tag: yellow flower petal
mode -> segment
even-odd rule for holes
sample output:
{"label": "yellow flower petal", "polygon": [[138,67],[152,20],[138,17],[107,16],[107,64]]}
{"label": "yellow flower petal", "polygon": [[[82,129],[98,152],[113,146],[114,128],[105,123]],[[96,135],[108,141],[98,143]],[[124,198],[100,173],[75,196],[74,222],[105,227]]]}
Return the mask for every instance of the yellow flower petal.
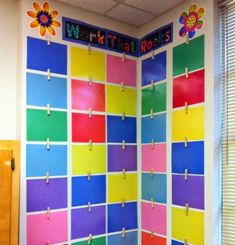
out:
{"label": "yellow flower petal", "polygon": [[53,20],[52,25],[52,26],[57,27],[61,27],[61,23],[55,20]]}
{"label": "yellow flower petal", "polygon": [[35,2],[33,2],[33,6],[36,11],[37,12],[38,12],[42,10],[39,4]]}
{"label": "yellow flower petal", "polygon": [[35,20],[31,22],[30,25],[31,28],[36,28],[40,25],[39,24],[37,20]]}
{"label": "yellow flower petal", "polygon": [[43,5],[43,10],[49,13],[49,6],[48,2],[44,2]]}
{"label": "yellow flower petal", "polygon": [[56,35],[56,33],[53,27],[51,26],[49,26],[48,29],[49,33],[54,36]]}
{"label": "yellow flower petal", "polygon": [[56,10],[54,10],[50,12],[50,14],[53,19],[57,17],[58,15],[58,11]]}
{"label": "yellow flower petal", "polygon": [[203,7],[200,7],[197,12],[198,14],[198,18],[200,18],[204,15],[205,11]]}
{"label": "yellow flower petal", "polygon": [[42,26],[40,26],[40,34],[41,36],[45,36],[46,32],[46,28]]}
{"label": "yellow flower petal", "polygon": [[37,13],[33,11],[29,10],[28,12],[27,10],[27,15],[32,18],[36,18],[37,17]]}
{"label": "yellow flower petal", "polygon": [[193,5],[191,5],[189,9],[189,13],[195,12],[197,7],[196,3],[195,5],[194,3]]}

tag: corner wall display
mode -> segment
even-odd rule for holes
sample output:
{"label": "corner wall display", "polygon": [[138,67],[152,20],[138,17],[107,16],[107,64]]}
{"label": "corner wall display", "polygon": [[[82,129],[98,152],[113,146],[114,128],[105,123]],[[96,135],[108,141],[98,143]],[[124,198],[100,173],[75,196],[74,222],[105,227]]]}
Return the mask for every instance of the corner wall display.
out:
{"label": "corner wall display", "polygon": [[28,10],[27,13],[28,16],[34,20],[30,23],[30,28],[35,29],[35,28],[39,28],[40,30],[40,34],[43,38],[47,33],[47,31],[50,35],[55,36],[56,34],[56,32],[54,28],[58,28],[61,27],[61,23],[55,19],[58,15],[59,14],[57,10],[54,10],[50,11],[50,7],[48,2],[44,2],[42,6],[42,8],[37,2],[33,2],[33,6],[34,10]]}
{"label": "corner wall display", "polygon": [[168,24],[150,33],[141,39],[140,40],[140,55],[143,55],[150,52],[151,51],[159,48],[163,46],[172,42],[173,40],[173,23]]}
{"label": "corner wall display", "polygon": [[125,35],[105,29],[95,26],[79,21],[63,17],[62,19],[63,25],[63,40],[70,41],[83,44],[89,44],[97,47],[114,51],[121,53],[125,52],[127,54],[134,56],[138,56],[138,39]]}
{"label": "corner wall display", "polygon": [[202,7],[200,7],[197,11],[197,6],[196,4],[192,4],[189,9],[189,11],[188,13],[184,11],[185,12],[182,12],[179,19],[179,23],[183,25],[179,32],[179,36],[183,37],[187,35],[189,38],[193,38],[195,36],[196,32],[196,30],[200,30],[203,26],[203,20],[201,20],[205,13],[205,9]]}

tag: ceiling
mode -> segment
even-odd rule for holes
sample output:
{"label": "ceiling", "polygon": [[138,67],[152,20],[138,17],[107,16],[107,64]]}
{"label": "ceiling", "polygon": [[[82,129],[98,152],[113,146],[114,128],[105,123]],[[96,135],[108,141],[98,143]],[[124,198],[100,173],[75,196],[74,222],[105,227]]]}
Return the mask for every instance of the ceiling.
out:
{"label": "ceiling", "polygon": [[139,27],[145,24],[167,11],[173,8],[186,0],[57,0],[80,8],[82,8],[94,12],[98,14],[104,15],[123,22]]}

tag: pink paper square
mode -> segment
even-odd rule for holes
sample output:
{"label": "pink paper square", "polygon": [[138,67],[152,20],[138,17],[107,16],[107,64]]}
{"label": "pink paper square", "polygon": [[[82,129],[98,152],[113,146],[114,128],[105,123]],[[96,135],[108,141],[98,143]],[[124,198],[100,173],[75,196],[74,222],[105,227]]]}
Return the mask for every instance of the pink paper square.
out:
{"label": "pink paper square", "polygon": [[122,61],[122,58],[116,56],[108,55],[107,56],[107,80],[108,82],[121,84],[122,82],[126,85],[129,86],[136,87],[136,61],[128,59],[125,59],[125,61]]}
{"label": "pink paper square", "polygon": [[67,242],[68,238],[68,234],[67,230],[68,224],[67,217],[67,213],[68,212],[65,211],[61,212],[51,212],[49,219],[47,219],[46,211],[45,214],[29,215],[27,217],[27,245],[39,245],[46,244],[49,242],[53,244],[56,243]]}
{"label": "pink paper square", "polygon": [[154,145],[154,149],[152,149],[152,144],[147,144],[149,145],[142,145],[142,171],[147,171],[162,172],[166,172],[166,144],[156,144]]}
{"label": "pink paper square", "polygon": [[142,202],[141,205],[141,223],[142,229],[149,231],[153,231],[158,234],[162,235],[166,235],[166,206],[157,204],[154,204],[154,205],[153,209],[151,203]]}

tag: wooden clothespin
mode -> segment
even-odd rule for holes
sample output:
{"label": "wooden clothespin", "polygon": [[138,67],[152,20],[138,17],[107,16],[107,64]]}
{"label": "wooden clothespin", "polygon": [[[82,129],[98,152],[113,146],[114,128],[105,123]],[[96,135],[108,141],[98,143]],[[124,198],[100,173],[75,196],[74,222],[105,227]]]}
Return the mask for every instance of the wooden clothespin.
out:
{"label": "wooden clothespin", "polygon": [[185,67],[185,76],[188,80],[189,77],[189,74],[188,67]]}
{"label": "wooden clothespin", "polygon": [[88,202],[88,212],[91,213],[91,202]]}
{"label": "wooden clothespin", "polygon": [[88,171],[88,182],[90,182],[91,178],[91,173],[92,172]]}
{"label": "wooden clothespin", "polygon": [[126,148],[126,143],[124,139],[122,142],[122,150],[125,150]]}
{"label": "wooden clothespin", "polygon": [[185,102],[185,111],[187,115],[188,113],[188,102]]}
{"label": "wooden clothespin", "polygon": [[155,141],[156,140],[152,139],[152,150],[154,150],[155,146]]}
{"label": "wooden clothespin", "polygon": [[89,42],[88,47],[88,55],[91,55],[91,44]]}
{"label": "wooden clothespin", "polygon": [[186,239],[184,239],[184,245],[188,245],[188,240]]}
{"label": "wooden clothespin", "polygon": [[50,150],[50,140],[51,139],[47,138],[46,143],[46,149],[49,150]]}
{"label": "wooden clothespin", "polygon": [[122,238],[125,238],[126,236],[126,232],[125,228],[122,228]]}
{"label": "wooden clothespin", "polygon": [[46,184],[49,184],[49,179],[50,175],[49,177],[49,172],[46,172],[46,174],[45,178]]}
{"label": "wooden clothespin", "polygon": [[47,115],[50,116],[51,114],[51,110],[49,102],[47,105]]}
{"label": "wooden clothespin", "polygon": [[150,111],[150,119],[153,119],[154,117],[154,112],[152,108]]}
{"label": "wooden clothespin", "polygon": [[49,68],[47,70],[47,78],[49,82],[51,79],[51,72]]}
{"label": "wooden clothespin", "polygon": [[122,120],[125,120],[125,112],[123,112],[122,115]]}
{"label": "wooden clothespin", "polygon": [[184,178],[186,182],[188,179],[188,169],[185,169],[184,174]]}
{"label": "wooden clothespin", "polygon": [[188,46],[189,42],[189,34],[187,32],[186,37],[186,43]]}
{"label": "wooden clothespin", "polygon": [[155,81],[153,80],[151,80],[151,86],[153,91],[155,88],[155,83],[154,85]]}
{"label": "wooden clothespin", "polygon": [[187,202],[185,205],[185,211],[187,217],[189,213],[189,204]]}
{"label": "wooden clothespin", "polygon": [[124,179],[126,179],[126,169],[124,169],[122,170],[123,178]]}
{"label": "wooden clothespin", "polygon": [[152,240],[154,237],[154,232],[153,229],[150,233],[151,237]]}
{"label": "wooden clothespin", "polygon": [[125,208],[125,199],[123,198],[121,202],[121,207],[124,208]]}
{"label": "wooden clothespin", "polygon": [[188,146],[188,138],[186,136],[184,139],[184,145],[186,149]]}
{"label": "wooden clothespin", "polygon": [[50,46],[51,42],[50,37],[48,34],[46,38],[47,38],[47,45]]}
{"label": "wooden clothespin", "polygon": [[46,216],[47,216],[47,220],[51,219],[50,218],[50,214],[51,212],[50,207],[47,207]]}
{"label": "wooden clothespin", "polygon": [[92,234],[89,234],[88,241],[88,245],[90,245],[92,240]]}
{"label": "wooden clothespin", "polygon": [[89,108],[89,112],[88,113],[90,119],[92,116],[92,110],[93,109]]}
{"label": "wooden clothespin", "polygon": [[150,200],[151,204],[151,208],[154,209],[155,205],[154,207],[154,198],[151,198]]}
{"label": "wooden clothespin", "polygon": [[93,150],[92,149],[92,140],[90,139],[88,144],[89,146],[89,151]]}
{"label": "wooden clothespin", "polygon": [[151,179],[153,179],[154,175],[154,173],[153,169],[151,169],[150,174]]}
{"label": "wooden clothespin", "polygon": [[89,86],[93,85],[92,84],[92,77],[90,75],[88,79],[89,81]]}
{"label": "wooden clothespin", "polygon": [[152,56],[151,57],[153,61],[155,57],[155,52],[156,51],[152,50]]}
{"label": "wooden clothespin", "polygon": [[47,245],[51,245],[50,241],[48,239],[47,244]]}
{"label": "wooden clothespin", "polygon": [[125,90],[125,86],[124,82],[121,82],[121,91],[124,92]]}
{"label": "wooden clothespin", "polygon": [[126,56],[125,52],[123,52],[122,55],[122,62],[125,62]]}

